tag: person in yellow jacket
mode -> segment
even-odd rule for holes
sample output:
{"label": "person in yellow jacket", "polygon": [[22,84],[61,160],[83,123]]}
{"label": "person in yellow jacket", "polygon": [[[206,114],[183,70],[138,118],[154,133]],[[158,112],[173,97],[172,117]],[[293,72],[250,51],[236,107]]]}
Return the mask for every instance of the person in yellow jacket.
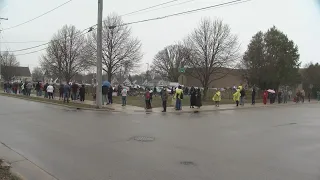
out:
{"label": "person in yellow jacket", "polygon": [[240,99],[241,94],[240,93],[240,88],[236,89],[238,90],[233,94],[233,99],[236,103],[237,108],[238,107]]}
{"label": "person in yellow jacket", "polygon": [[218,89],[217,92],[214,94],[213,99],[214,103],[215,101],[215,106],[218,107],[219,107],[219,104],[221,100],[221,93]]}
{"label": "person in yellow jacket", "polygon": [[183,95],[183,91],[181,86],[179,86],[176,90],[174,97],[176,98],[176,110],[182,110],[182,103]]}

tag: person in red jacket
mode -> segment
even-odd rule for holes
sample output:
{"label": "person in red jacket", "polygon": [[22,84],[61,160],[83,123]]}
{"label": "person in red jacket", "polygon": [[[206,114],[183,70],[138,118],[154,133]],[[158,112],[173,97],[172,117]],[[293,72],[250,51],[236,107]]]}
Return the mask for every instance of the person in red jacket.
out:
{"label": "person in red jacket", "polygon": [[266,89],[263,94],[263,102],[266,106],[268,95],[268,91]]}

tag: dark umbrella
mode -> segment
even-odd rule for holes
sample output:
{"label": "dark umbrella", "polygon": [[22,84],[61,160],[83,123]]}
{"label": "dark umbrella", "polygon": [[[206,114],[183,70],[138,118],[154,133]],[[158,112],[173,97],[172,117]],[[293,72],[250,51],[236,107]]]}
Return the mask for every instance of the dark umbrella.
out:
{"label": "dark umbrella", "polygon": [[102,86],[106,87],[110,87],[111,85],[109,81],[104,81]]}

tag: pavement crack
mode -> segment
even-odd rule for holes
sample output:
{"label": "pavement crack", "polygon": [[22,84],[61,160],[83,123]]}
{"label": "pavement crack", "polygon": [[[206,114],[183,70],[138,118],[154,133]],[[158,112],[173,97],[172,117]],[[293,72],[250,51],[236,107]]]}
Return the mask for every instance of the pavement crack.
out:
{"label": "pavement crack", "polygon": [[12,164],[24,161],[27,159],[21,159],[23,160],[18,160],[10,162],[8,163]]}

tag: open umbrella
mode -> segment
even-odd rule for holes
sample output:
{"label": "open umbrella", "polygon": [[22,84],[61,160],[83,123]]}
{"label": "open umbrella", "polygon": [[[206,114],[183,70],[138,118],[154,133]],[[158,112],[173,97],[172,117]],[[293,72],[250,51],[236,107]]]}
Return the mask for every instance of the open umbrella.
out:
{"label": "open umbrella", "polygon": [[111,85],[109,81],[104,81],[102,85],[102,86],[106,87],[110,87]]}
{"label": "open umbrella", "polygon": [[266,90],[270,93],[275,93],[275,91],[271,89]]}

